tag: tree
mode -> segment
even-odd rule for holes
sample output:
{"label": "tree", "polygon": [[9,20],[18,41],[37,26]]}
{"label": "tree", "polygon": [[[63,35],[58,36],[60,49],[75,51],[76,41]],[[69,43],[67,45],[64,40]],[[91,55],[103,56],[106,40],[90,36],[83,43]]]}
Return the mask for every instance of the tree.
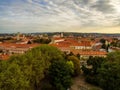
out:
{"label": "tree", "polygon": [[89,57],[88,61],[87,59],[87,64],[88,66],[92,66],[91,70],[91,74],[94,73],[92,74],[97,74],[97,69],[101,67],[102,62],[105,61],[105,58],[101,57],[91,57],[93,56]]}
{"label": "tree", "polygon": [[109,51],[108,50],[109,45],[106,45],[106,41],[103,37],[103,39],[100,39],[100,41],[102,44],[102,48],[107,50],[105,51]]}
{"label": "tree", "polygon": [[17,63],[13,63],[9,64],[8,62],[1,61],[0,64],[0,90],[24,90],[29,89],[30,90],[29,86],[29,82],[26,77],[25,77],[23,73],[20,69],[19,65],[15,64]]}
{"label": "tree", "polygon": [[70,87],[72,83],[71,72],[72,72],[70,67],[69,64],[67,64],[64,60],[60,60],[58,61],[54,61],[51,65],[49,69],[49,75],[51,80],[50,81],[53,86],[54,88],[55,86],[55,90],[68,90],[66,89]]}
{"label": "tree", "polygon": [[40,88],[40,83],[41,83],[40,81],[45,78],[45,77],[48,73],[48,70],[50,66],[53,61],[57,61],[63,59],[63,53],[56,48],[51,46],[46,45],[42,45],[39,47],[37,47],[33,49],[26,54],[27,59],[31,61],[29,61],[29,66],[31,66],[30,71],[31,69],[31,73],[32,73],[30,78],[31,82],[31,83],[35,89],[36,90]]}
{"label": "tree", "polygon": [[98,59],[98,57],[96,58],[97,57],[93,58],[94,57],[89,58],[89,60],[87,62],[88,65],[92,65],[92,68],[88,68],[84,66],[83,69],[84,72],[88,72],[86,74],[86,78],[87,82],[91,83],[92,84],[98,85],[102,88],[104,89],[102,90],[120,90],[120,85],[119,87],[120,83],[120,52],[111,52],[113,53],[109,53],[107,57],[105,58],[107,59],[101,59],[103,58],[99,59],[101,58]]}
{"label": "tree", "polygon": [[51,41],[51,39],[38,38],[32,41],[35,43],[39,43],[44,44],[49,44]]}
{"label": "tree", "polygon": [[105,44],[105,40],[106,41],[103,37],[101,40],[100,38],[100,42],[104,44]]}
{"label": "tree", "polygon": [[32,53],[34,56],[35,52],[38,56],[38,54],[36,53],[41,52],[41,57],[42,57],[46,58],[44,59],[51,62],[54,60],[59,60],[63,59],[63,55],[65,55],[57,48],[52,46],[46,45],[40,45],[42,46],[32,49]]}
{"label": "tree", "polygon": [[93,56],[89,57],[89,59],[87,61],[87,66],[82,66],[83,73],[86,75],[86,81],[92,84],[97,85],[98,85],[98,80],[97,76],[98,74],[98,70],[101,66],[101,65],[105,60],[105,58],[101,57],[91,57]]}
{"label": "tree", "polygon": [[73,52],[71,52],[67,55],[69,56],[73,56],[74,55]]}
{"label": "tree", "polygon": [[80,55],[79,53],[75,56],[79,59],[80,59]]}
{"label": "tree", "polygon": [[106,49],[107,47],[105,43],[103,43],[102,46],[103,49]]}
{"label": "tree", "polygon": [[5,61],[0,61],[0,90],[39,90],[41,82],[46,76],[48,74],[48,70],[51,64],[55,61],[57,62],[58,61],[63,59],[63,53],[56,48],[51,46],[45,45],[41,45],[41,46],[34,48],[30,50],[24,54],[20,55],[15,55],[11,57],[10,58],[9,60]]}
{"label": "tree", "polygon": [[80,73],[80,60],[75,56],[68,56],[67,60],[68,58],[68,61],[72,61],[74,65],[74,76],[78,76]]}
{"label": "tree", "polygon": [[68,66],[71,68],[71,75],[75,74],[74,73],[74,65],[72,61],[67,61]]}
{"label": "tree", "polygon": [[114,52],[109,54],[108,53],[107,60],[107,61],[102,64],[101,69],[100,67],[98,71],[99,75],[98,73],[99,80],[98,83],[99,81],[99,86],[100,86],[105,90],[120,90],[120,85],[119,87],[120,83],[120,52]]}
{"label": "tree", "polygon": [[99,69],[99,76],[98,74],[99,80],[98,78],[99,82],[99,86],[103,88],[105,90],[120,90],[120,85],[119,87],[120,83],[120,71],[119,73],[120,69],[120,65],[115,64],[106,62],[107,63],[105,63],[101,66],[103,67]]}

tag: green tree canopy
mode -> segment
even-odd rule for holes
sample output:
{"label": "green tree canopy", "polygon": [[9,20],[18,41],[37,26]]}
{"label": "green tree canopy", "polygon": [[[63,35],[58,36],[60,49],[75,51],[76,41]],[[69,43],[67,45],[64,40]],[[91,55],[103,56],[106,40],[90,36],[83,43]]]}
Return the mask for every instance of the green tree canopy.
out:
{"label": "green tree canopy", "polygon": [[98,73],[99,71],[99,76],[98,74],[99,80],[99,85],[105,90],[120,90],[120,52],[113,52],[109,54],[108,53],[107,61],[103,63],[101,68],[99,68]]}
{"label": "green tree canopy", "polygon": [[72,61],[74,66],[74,76],[78,76],[80,73],[80,60],[75,56],[68,56],[67,60],[68,58],[68,61]]}
{"label": "green tree canopy", "polygon": [[120,90],[120,52],[111,52],[113,53],[109,53],[105,60],[101,58],[89,58],[87,62],[89,64],[87,65],[92,65],[92,68],[88,68],[84,66],[83,69],[84,72],[86,72],[86,78],[87,82],[97,85],[98,85],[104,89],[102,90]]}
{"label": "green tree canopy", "polygon": [[71,76],[72,70],[70,66],[69,67],[69,63],[68,65],[64,60],[59,60],[61,61],[54,61],[50,67],[49,70],[49,75],[51,80],[50,80],[52,85],[55,87],[54,90],[68,90],[66,89],[70,87],[72,83],[72,79]]}
{"label": "green tree canopy", "polygon": [[45,45],[43,45],[32,49],[25,54],[12,56],[8,61],[0,61],[0,90],[38,90],[40,86],[41,81],[44,77],[45,79],[45,75],[48,74],[48,70],[53,61],[58,61],[63,59],[63,53],[56,48],[51,46]]}

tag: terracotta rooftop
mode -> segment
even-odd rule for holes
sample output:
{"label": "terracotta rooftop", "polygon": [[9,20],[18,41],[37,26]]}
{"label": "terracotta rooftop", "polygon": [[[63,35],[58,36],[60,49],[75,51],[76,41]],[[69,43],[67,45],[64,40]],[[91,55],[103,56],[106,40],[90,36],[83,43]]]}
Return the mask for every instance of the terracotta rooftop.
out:
{"label": "terracotta rooftop", "polygon": [[65,38],[57,37],[52,38],[55,40],[60,40]]}
{"label": "terracotta rooftop", "polygon": [[0,55],[0,60],[5,60],[9,59],[9,55]]}
{"label": "terracotta rooftop", "polygon": [[89,41],[85,41],[79,42],[76,40],[67,38],[66,40],[65,38],[65,41],[58,42],[53,45],[54,46],[60,47],[64,47],[77,46],[91,46],[91,42]]}

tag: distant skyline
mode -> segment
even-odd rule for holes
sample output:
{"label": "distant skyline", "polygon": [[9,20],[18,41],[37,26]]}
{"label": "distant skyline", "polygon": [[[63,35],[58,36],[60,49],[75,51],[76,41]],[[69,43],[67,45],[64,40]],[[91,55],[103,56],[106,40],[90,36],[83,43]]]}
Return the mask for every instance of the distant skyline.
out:
{"label": "distant skyline", "polygon": [[14,33],[19,32],[23,33],[38,32],[76,32],[91,33],[95,32],[96,33],[120,33],[120,0],[0,0],[0,33]]}

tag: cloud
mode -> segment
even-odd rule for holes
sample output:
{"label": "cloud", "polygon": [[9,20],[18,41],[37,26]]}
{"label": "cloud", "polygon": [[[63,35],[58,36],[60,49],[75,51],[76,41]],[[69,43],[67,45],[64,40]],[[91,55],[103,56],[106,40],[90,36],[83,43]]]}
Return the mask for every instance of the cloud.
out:
{"label": "cloud", "polygon": [[[62,31],[73,30],[73,32],[76,27],[77,29],[77,31],[82,29],[86,27],[88,28],[109,27],[119,26],[120,21],[119,23],[120,18],[119,17],[120,13],[119,9],[120,1],[118,0],[75,0],[15,0],[10,0],[11,1],[11,3],[7,3],[8,0],[5,0],[3,4],[2,2],[0,5],[0,28],[2,28],[5,30],[13,29],[15,32],[15,30],[32,31],[32,30],[37,31]],[[87,29],[86,29],[86,30],[90,31]]]}
{"label": "cloud", "polygon": [[110,0],[99,0],[92,6],[90,7],[94,8],[95,8],[95,9],[104,13],[113,13],[115,10],[112,4],[110,4]]}

